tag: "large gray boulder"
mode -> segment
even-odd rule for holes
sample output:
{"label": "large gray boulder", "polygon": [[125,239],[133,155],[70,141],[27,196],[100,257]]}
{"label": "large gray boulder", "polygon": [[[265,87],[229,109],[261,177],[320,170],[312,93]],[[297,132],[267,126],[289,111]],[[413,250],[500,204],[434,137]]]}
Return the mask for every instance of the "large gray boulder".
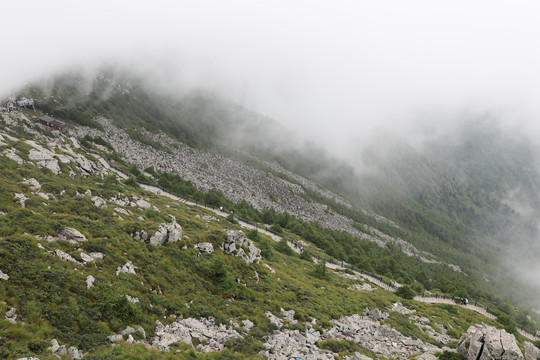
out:
{"label": "large gray boulder", "polygon": [[525,359],[528,360],[536,360],[540,359],[540,350],[536,346],[531,343],[527,341],[524,342],[525,352]]}
{"label": "large gray boulder", "polygon": [[0,270],[0,279],[8,281],[6,280],[9,280],[9,275],[8,275],[4,273]]}
{"label": "large gray boulder", "polygon": [[158,229],[150,239],[150,244],[157,246],[162,245],[166,242],[170,242],[172,243],[176,242],[180,240],[182,236],[182,230],[181,226],[175,220],[174,216],[172,222],[168,224],[164,224],[160,225]]}
{"label": "large gray boulder", "polygon": [[72,243],[76,243],[87,240],[84,234],[77,230],[72,228],[67,227],[60,231],[58,235],[59,240],[60,239],[67,240]]}
{"label": "large gray boulder", "polygon": [[524,357],[518,346],[514,335],[508,333],[504,330],[499,330],[494,327],[483,324],[477,324],[470,327],[467,332],[460,339],[458,347],[458,352],[464,359],[471,360],[522,360]]}
{"label": "large gray boulder", "polygon": [[245,237],[244,233],[240,230],[236,231],[232,230],[227,230],[227,237],[226,241],[222,243],[221,248],[225,253],[233,255],[239,257],[243,259],[248,263],[259,262],[261,259],[261,251],[254,244],[251,240]]}

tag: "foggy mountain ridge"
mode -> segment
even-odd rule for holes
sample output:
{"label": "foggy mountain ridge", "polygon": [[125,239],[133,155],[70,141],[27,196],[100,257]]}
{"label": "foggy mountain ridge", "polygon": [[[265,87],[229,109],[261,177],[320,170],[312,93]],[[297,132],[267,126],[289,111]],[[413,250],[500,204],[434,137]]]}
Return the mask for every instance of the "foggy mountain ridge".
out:
{"label": "foggy mountain ridge", "polygon": [[[109,118],[116,124],[149,145],[166,144],[159,137],[160,130],[191,146],[224,155],[260,167],[259,160],[277,163],[285,169],[312,179],[344,197],[352,204],[338,210],[336,215],[346,216],[329,228],[351,231],[362,238],[366,228],[361,224],[365,217],[357,215],[368,209],[422,235],[409,237],[406,241],[416,248],[463,267],[468,274],[483,269],[481,278],[507,278],[502,270],[508,266],[503,259],[522,258],[534,261],[538,248],[533,240],[538,232],[531,224],[531,217],[526,219],[508,206],[509,199],[520,200],[525,208],[538,209],[538,198],[534,190],[539,186],[534,167],[533,152],[525,139],[513,140],[512,135],[494,119],[471,117],[452,130],[450,139],[444,133],[435,138],[426,137],[419,147],[394,134],[375,145],[365,144],[357,157],[362,163],[338,161],[325,150],[313,143],[305,142],[276,122],[206,92],[192,92],[176,97],[174,92],[163,87],[144,85],[152,81],[125,73],[105,71],[93,77],[74,73],[49,81],[47,86],[32,86],[29,91],[38,99],[38,108],[62,119],[101,128],[94,120],[101,115]],[[251,195],[243,188],[243,196],[224,186],[224,193],[234,201],[250,200]],[[188,178],[207,190],[217,185],[215,181],[202,182],[204,168],[198,176]],[[132,162],[144,167],[152,164],[152,156],[143,161],[133,153],[125,152]],[[288,212],[302,216],[306,219],[320,221],[320,216],[313,217],[304,210],[298,212],[288,208]],[[274,207],[279,209],[281,205],[267,198],[258,208]],[[290,181],[282,169],[276,173]],[[337,208],[329,204],[330,214]]]}

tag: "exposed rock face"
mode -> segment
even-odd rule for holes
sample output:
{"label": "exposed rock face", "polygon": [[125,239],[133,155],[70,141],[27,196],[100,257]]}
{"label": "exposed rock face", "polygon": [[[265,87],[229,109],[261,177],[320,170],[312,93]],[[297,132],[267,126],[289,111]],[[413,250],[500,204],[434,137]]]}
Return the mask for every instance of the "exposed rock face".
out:
{"label": "exposed rock face", "polygon": [[17,308],[11,307],[5,314],[5,318],[9,321],[15,323],[17,318],[16,309]]}
{"label": "exposed rock face", "polygon": [[38,149],[34,148],[30,149],[29,155],[29,159],[36,162],[38,166],[47,168],[57,175],[59,174],[61,170],[58,161],[54,156],[55,155],[51,151],[41,147]]}
{"label": "exposed rock face", "polygon": [[81,252],[80,257],[81,255],[81,259],[85,262],[92,262],[96,260],[102,259],[104,258],[104,254],[98,252],[94,252],[87,254],[86,254],[83,252]]}
{"label": "exposed rock face", "polygon": [[36,179],[32,178],[25,180],[21,183],[28,185],[33,191],[38,191],[41,189],[41,185]]}
{"label": "exposed rock face", "polygon": [[514,335],[508,333],[504,330],[499,330],[493,327],[482,324],[478,324],[470,327],[467,332],[462,337],[459,342],[458,348],[458,352],[464,359],[471,360],[475,360],[479,359],[486,360],[518,360],[525,359],[516,342]]}
{"label": "exposed rock face", "polygon": [[15,199],[19,201],[19,202],[24,209],[25,205],[25,204],[28,199],[25,195],[20,193],[16,193],[14,196]]}
{"label": "exposed rock face", "polygon": [[90,275],[86,278],[87,288],[88,289],[90,289],[93,285],[96,279],[91,275]]}
{"label": "exposed rock face", "polygon": [[208,242],[205,242],[194,245],[195,250],[196,249],[200,249],[198,250],[202,253],[206,253],[210,254],[214,252],[214,249],[212,244]]}
{"label": "exposed rock face", "polygon": [[168,350],[169,345],[179,342],[183,342],[193,346],[193,339],[197,339],[198,345],[194,346],[204,352],[221,351],[224,347],[224,343],[228,340],[242,337],[237,331],[224,325],[216,325],[213,318],[206,319],[202,318],[199,320],[191,318],[178,320],[166,326],[157,321],[156,324],[155,336],[150,341],[151,346],[160,350],[164,351]]}
{"label": "exposed rock face", "polygon": [[232,230],[227,230],[227,240],[222,243],[221,247],[224,252],[239,257],[243,259],[249,264],[254,262],[258,263],[261,259],[261,251],[254,244],[251,240],[246,238],[244,234],[241,230],[236,231]]}
{"label": "exposed rock face", "polygon": [[116,273],[117,277],[120,273],[132,274],[136,274],[135,270],[136,270],[137,267],[133,265],[131,261],[127,261],[126,264],[121,267],[119,266],[117,269]]}
{"label": "exposed rock face", "polygon": [[392,312],[397,312],[403,314],[411,314],[416,312],[416,310],[411,310],[407,308],[400,302],[397,302],[393,304],[392,305],[388,310]]}
{"label": "exposed rock face", "polygon": [[9,275],[8,275],[4,273],[0,270],[0,279],[3,280],[7,280],[5,281],[9,280]]}
{"label": "exposed rock face", "polygon": [[79,261],[78,261],[70,255],[61,250],[57,249],[54,252],[60,259],[64,261],[68,261],[72,262],[76,264],[79,264]]}
{"label": "exposed rock face", "polygon": [[181,226],[177,223],[174,217],[172,222],[168,224],[162,224],[158,229],[154,235],[150,239],[150,244],[157,246],[162,245],[166,242],[172,242],[170,243],[176,242],[181,239],[182,234],[182,230]]}
{"label": "exposed rock face", "polygon": [[25,162],[16,152],[14,149],[8,149],[4,151],[3,154],[10,159],[16,162],[20,165],[24,164]]}
{"label": "exposed rock face", "polygon": [[540,359],[540,351],[536,346],[531,343],[527,341],[524,342],[525,352],[525,359],[528,360],[536,360]]}
{"label": "exposed rock face", "polygon": [[85,236],[82,233],[75,229],[66,227],[67,228],[62,229],[58,235],[59,240],[60,239],[67,240],[72,243],[76,243],[87,240]]}
{"label": "exposed rock face", "polygon": [[131,295],[126,295],[127,300],[131,303],[134,304],[140,303],[140,302],[139,298],[130,296]]}
{"label": "exposed rock face", "polygon": [[144,209],[149,209],[151,208],[151,204],[144,200],[142,199],[140,199],[135,202],[135,203],[139,208]]}
{"label": "exposed rock face", "polygon": [[121,341],[125,335],[130,335],[135,333],[138,332],[140,333],[142,338],[146,340],[146,335],[145,331],[141,326],[137,326],[136,329],[130,326],[127,326],[124,330],[120,331],[120,333],[113,335],[111,335],[107,337],[110,342],[113,343]]}
{"label": "exposed rock face", "polygon": [[102,208],[106,206],[106,201],[102,198],[98,196],[93,196],[92,199],[93,202],[96,207]]}
{"label": "exposed rock face", "polygon": [[363,347],[371,350],[378,356],[391,357],[401,359],[406,359],[411,355],[429,352],[434,353],[441,350],[436,346],[406,337],[388,325],[381,325],[378,321],[374,321],[370,318],[355,314],[331,321],[335,325],[321,335],[325,338],[330,338],[353,341]]}
{"label": "exposed rock face", "polygon": [[380,310],[376,308],[372,310],[369,310],[367,307],[364,311],[364,314],[376,320],[380,320],[379,321],[387,319],[389,316],[390,315],[386,312],[383,312]]}
{"label": "exposed rock face", "polygon": [[321,339],[321,334],[315,330],[308,324],[305,334],[301,333],[297,330],[292,330],[286,329],[283,331],[276,332],[268,338],[265,344],[266,350],[259,353],[261,355],[271,360],[291,359],[300,358],[304,360],[334,360],[334,353],[319,348],[314,344]]}
{"label": "exposed rock face", "polygon": [[61,355],[65,355],[67,354],[71,360],[80,359],[84,356],[83,352],[74,347],[70,347],[66,351],[66,349],[65,345],[59,345],[58,341],[54,338],[51,342],[51,346],[50,349],[53,355],[55,355],[60,358]]}

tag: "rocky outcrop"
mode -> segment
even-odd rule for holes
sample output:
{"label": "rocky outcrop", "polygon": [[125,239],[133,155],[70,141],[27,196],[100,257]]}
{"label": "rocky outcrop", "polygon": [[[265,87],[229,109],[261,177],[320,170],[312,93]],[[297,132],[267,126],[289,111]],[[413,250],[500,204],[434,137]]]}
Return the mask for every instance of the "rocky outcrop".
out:
{"label": "rocky outcrop", "polygon": [[57,237],[60,239],[66,240],[70,242],[71,243],[76,243],[80,242],[85,241],[87,240],[85,236],[81,232],[77,230],[72,228],[67,227],[62,230],[59,233]]}
{"label": "rocky outcrop", "polygon": [[69,359],[72,360],[80,359],[84,356],[83,352],[74,347],[69,347],[67,350],[65,345],[59,345],[58,341],[54,338],[51,342],[51,346],[49,349],[51,350],[52,354],[58,357],[62,356],[63,355],[68,355]]}
{"label": "rocky outcrop", "polygon": [[19,201],[19,202],[24,209],[26,202],[29,199],[23,194],[19,193],[15,193],[14,197],[15,199],[15,200]]}
{"label": "rocky outcrop", "polygon": [[172,243],[176,242],[181,239],[182,234],[182,230],[181,226],[177,223],[175,218],[173,216],[173,221],[168,224],[164,224],[160,225],[158,229],[150,239],[150,244],[157,246],[162,245],[166,242],[170,242]]}
{"label": "rocky outcrop", "polygon": [[196,249],[199,249],[200,252],[210,254],[214,252],[214,249],[212,244],[208,242],[205,242],[194,245],[195,250]]}
{"label": "rocky outcrop", "polygon": [[29,159],[35,162],[38,166],[46,168],[52,171],[57,176],[61,171],[58,160],[54,157],[54,153],[44,148],[40,147],[39,149],[34,148],[30,149],[29,155]]}
{"label": "rocky outcrop", "polygon": [[96,279],[92,275],[88,275],[90,276],[87,276],[86,281],[87,285],[87,289],[90,289],[93,285]]}
{"label": "rocky outcrop", "polygon": [[115,343],[123,340],[125,335],[129,335],[133,340],[132,334],[136,333],[137,331],[142,339],[146,339],[146,333],[144,329],[140,326],[138,326],[135,328],[128,326],[118,334],[107,336],[108,340],[112,343]]}
{"label": "rocky outcrop", "polygon": [[18,317],[16,313],[16,309],[15,307],[11,307],[5,314],[5,316],[6,320],[11,321],[9,322],[15,323],[17,318]]}
{"label": "rocky outcrop", "polygon": [[226,241],[222,243],[221,248],[226,254],[230,254],[242,258],[249,264],[256,262],[258,263],[261,259],[261,251],[254,244],[251,240],[246,238],[244,234],[241,230],[236,231],[232,230],[227,230],[227,237]]}
{"label": "rocky outcrop", "polygon": [[379,321],[374,321],[370,318],[355,314],[331,321],[334,326],[321,335],[325,338],[329,338],[352,341],[365,348],[372,350],[378,357],[382,356],[390,358],[406,359],[413,354],[432,353],[439,351],[439,348],[433,345],[425,343],[420,340],[414,340],[401,334],[401,333],[387,325],[382,325]]}
{"label": "rocky outcrop", "polygon": [[536,360],[540,359],[540,350],[536,346],[531,343],[525,340],[524,344],[525,352],[524,356],[526,360]]}
{"label": "rocky outcrop", "polygon": [[365,308],[364,313],[364,315],[371,317],[371,318],[379,321],[387,319],[389,316],[390,315],[386,312],[383,312],[380,310],[376,308],[370,310],[367,308]]}
{"label": "rocky outcrop", "polygon": [[106,205],[106,200],[98,196],[93,196],[92,199],[93,203],[94,201],[94,206],[101,208],[105,207]]}
{"label": "rocky outcrop", "polygon": [[416,312],[416,310],[412,310],[407,308],[400,302],[395,302],[397,303],[392,304],[392,306],[388,308],[388,311],[393,312],[397,312],[403,314],[411,314]]}
{"label": "rocky outcrop", "polygon": [[56,249],[55,251],[54,249],[54,254],[60,258],[61,260],[66,261],[72,262],[76,264],[80,264],[80,262],[78,261],[70,255],[63,251],[58,249]]}
{"label": "rocky outcrop", "polygon": [[9,278],[9,275],[6,274],[0,270],[0,279],[3,280],[7,280],[5,281],[9,280],[10,276]]}
{"label": "rocky outcrop", "polygon": [[41,185],[36,179],[32,178],[25,180],[21,183],[28,185],[33,191],[38,191],[41,189]]}
{"label": "rocky outcrop", "polygon": [[80,256],[83,261],[87,263],[102,259],[104,258],[104,254],[103,254],[99,252],[94,252],[87,254],[83,252],[81,252]]}
{"label": "rocky outcrop", "polygon": [[119,266],[117,269],[116,273],[117,277],[120,273],[132,274],[136,274],[135,270],[136,270],[137,267],[133,265],[131,261],[127,261],[126,264],[121,267]]}
{"label": "rocky outcrop", "polygon": [[166,326],[157,321],[156,322],[155,336],[150,341],[150,345],[155,348],[164,351],[168,350],[170,344],[182,342],[195,347],[204,352],[220,351],[224,349],[226,340],[243,337],[237,331],[222,324],[216,325],[213,318],[206,319],[202,318],[198,320],[193,318],[187,318],[178,320]]}
{"label": "rocky outcrop", "polygon": [[259,352],[260,355],[271,360],[291,359],[300,358],[304,360],[334,360],[334,353],[321,349],[316,346],[316,342],[321,340],[321,334],[314,330],[309,323],[304,334],[297,330],[286,329],[275,333],[268,337],[265,343],[266,350]]}
{"label": "rocky outcrop", "polygon": [[508,333],[504,330],[499,330],[494,327],[483,324],[477,324],[470,327],[467,332],[460,339],[458,347],[458,352],[465,360],[475,360],[479,359],[486,360],[518,360],[525,359],[518,346],[514,335]]}
{"label": "rocky outcrop", "polygon": [[11,149],[8,149],[4,150],[3,154],[8,158],[14,161],[18,164],[21,165],[25,163],[25,162],[17,153],[15,149],[9,148]]}

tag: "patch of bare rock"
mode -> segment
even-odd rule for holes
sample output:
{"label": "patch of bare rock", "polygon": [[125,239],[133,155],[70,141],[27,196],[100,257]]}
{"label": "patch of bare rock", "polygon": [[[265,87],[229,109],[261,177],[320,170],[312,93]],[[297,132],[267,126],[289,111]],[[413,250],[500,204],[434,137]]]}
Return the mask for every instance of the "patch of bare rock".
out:
{"label": "patch of bare rock", "polygon": [[258,249],[250,239],[246,238],[244,233],[240,230],[235,231],[233,230],[227,230],[227,239],[222,243],[221,248],[226,254],[230,254],[241,258],[246,261],[246,263],[250,264],[255,262],[259,263],[262,257],[260,249]]}
{"label": "patch of bare rock", "polygon": [[[494,327],[483,324],[477,324],[470,327],[467,332],[460,339],[458,347],[458,352],[465,360],[475,360],[479,359],[486,360],[520,360],[525,358],[521,352],[518,346],[514,335],[508,333],[504,330],[497,329]],[[533,353],[531,346],[529,346],[529,354]]]}
{"label": "patch of bare rock", "polygon": [[232,328],[223,324],[217,325],[213,318],[206,319],[202,318],[198,320],[193,318],[180,319],[166,326],[156,320],[156,325],[155,334],[150,341],[151,346],[162,351],[167,351],[169,346],[174,343],[182,342],[192,346],[203,352],[207,352],[220,351],[224,349],[226,341],[236,338],[240,338],[243,336]]}

